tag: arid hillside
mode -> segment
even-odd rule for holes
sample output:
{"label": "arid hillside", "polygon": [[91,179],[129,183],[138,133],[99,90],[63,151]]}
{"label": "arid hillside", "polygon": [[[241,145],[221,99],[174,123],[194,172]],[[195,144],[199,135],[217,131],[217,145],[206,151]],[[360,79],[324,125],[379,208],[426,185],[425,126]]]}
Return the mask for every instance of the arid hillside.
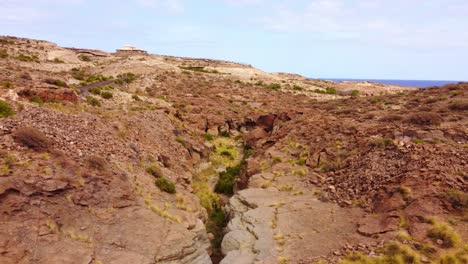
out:
{"label": "arid hillside", "polygon": [[122,55],[95,50],[60,47],[50,42],[11,37],[0,37],[0,263],[113,263],[220,263],[224,264],[273,263],[468,263],[468,193],[468,84],[463,83],[421,90],[369,83],[335,83],[284,73],[267,73],[247,65],[232,62],[142,54]]}

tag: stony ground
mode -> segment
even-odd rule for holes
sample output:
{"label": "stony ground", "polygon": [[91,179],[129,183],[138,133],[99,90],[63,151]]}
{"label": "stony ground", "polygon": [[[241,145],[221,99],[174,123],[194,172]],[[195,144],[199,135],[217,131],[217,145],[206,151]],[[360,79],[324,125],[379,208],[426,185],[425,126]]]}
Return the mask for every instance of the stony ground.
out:
{"label": "stony ground", "polygon": [[[407,263],[468,263],[467,237],[468,105],[468,84],[449,85],[443,88],[420,90],[366,83],[335,83],[282,73],[270,74],[246,65],[229,62],[153,55],[122,57],[100,51],[62,48],[50,42],[2,37],[0,41],[0,146],[0,220],[0,263],[315,263],[320,261],[349,263]],[[111,79],[110,85],[83,90],[77,88]],[[236,177],[233,185],[220,185],[230,174]]]}

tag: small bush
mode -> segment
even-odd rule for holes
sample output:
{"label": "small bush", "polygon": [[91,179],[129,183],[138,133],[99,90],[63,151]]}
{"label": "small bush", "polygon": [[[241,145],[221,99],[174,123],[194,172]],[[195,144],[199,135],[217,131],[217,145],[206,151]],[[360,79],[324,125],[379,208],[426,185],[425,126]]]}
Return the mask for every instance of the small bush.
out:
{"label": "small bush", "polygon": [[8,56],[7,50],[3,49],[0,49],[0,59],[3,59],[8,58],[9,54]]}
{"label": "small bush", "polygon": [[445,223],[432,219],[431,221],[433,226],[429,229],[427,234],[429,238],[435,242],[438,240],[442,240],[443,242],[442,246],[447,248],[451,248],[456,246],[460,241],[461,240],[458,234],[454,231],[452,227]]}
{"label": "small bush", "polygon": [[293,88],[293,90],[298,91],[302,91],[305,89],[303,87],[296,85],[294,85]]}
{"label": "small bush", "polygon": [[281,89],[281,85],[277,83],[272,83],[267,86],[266,87],[273,90],[277,90]]}
{"label": "small bush", "polygon": [[83,55],[79,55],[78,58],[82,61],[88,62],[92,60],[91,59],[89,56],[85,55],[81,54]]}
{"label": "small bush", "polygon": [[65,63],[62,59],[56,58],[55,59],[51,61],[54,63],[61,63],[59,64],[64,63]]}
{"label": "small bush", "polygon": [[113,98],[113,93],[112,93],[108,91],[104,91],[102,92],[101,93],[101,97],[105,99],[109,99]]}
{"label": "small bush", "polygon": [[96,95],[101,95],[101,91],[102,91],[101,87],[93,87],[89,89],[89,92]]}
{"label": "small bush", "polygon": [[39,96],[35,95],[34,96],[30,98],[30,101],[37,104],[41,106],[42,104],[43,106],[44,102]]}
{"label": "small bush", "polygon": [[174,193],[176,193],[175,184],[165,177],[160,177],[162,178],[157,178],[155,181],[156,186],[162,191],[173,194]]}
{"label": "small bush", "polygon": [[56,79],[48,79],[44,80],[45,83],[61,87],[66,87],[68,86],[64,81]]}
{"label": "small bush", "polygon": [[422,113],[418,113],[410,114],[405,120],[405,122],[417,125],[440,125],[442,121],[442,119],[438,114],[432,113],[426,113],[420,112]]}
{"label": "small bush", "polygon": [[125,73],[117,75],[117,80],[114,82],[117,84],[127,84],[131,83],[137,79],[139,77],[135,74],[130,72],[126,72],[128,73]]}
{"label": "small bush", "polygon": [[85,161],[89,168],[93,169],[94,170],[102,171],[106,169],[107,165],[107,161],[103,158],[99,156],[95,155],[90,155],[92,156],[88,156]]}
{"label": "small bush", "polygon": [[13,137],[15,141],[20,144],[36,151],[45,151],[50,150],[51,144],[48,138],[42,132],[35,128],[31,127],[23,127],[18,129],[13,133]]}
{"label": "small bush", "polygon": [[351,92],[351,96],[354,97],[355,97],[359,96],[360,92],[357,90],[352,90]]}
{"label": "small bush", "polygon": [[214,139],[213,135],[212,135],[208,133],[204,134],[204,136],[205,140],[210,141],[212,141]]}
{"label": "small bush", "polygon": [[133,96],[132,94],[132,99],[134,99],[136,101],[141,101],[140,97],[139,96],[134,94]]}
{"label": "small bush", "polygon": [[156,164],[150,165],[152,166],[147,167],[146,172],[157,178],[159,178],[163,177],[163,173],[161,168]]}
{"label": "small bush", "polygon": [[17,56],[16,59],[20,61],[27,62],[39,62],[39,59],[37,55],[31,55],[31,56],[23,54],[21,54]]}
{"label": "small bush", "polygon": [[389,138],[375,137],[377,138],[373,138],[370,142],[370,145],[373,146],[377,147],[384,148],[393,144],[393,140]]}
{"label": "small bush", "polygon": [[11,107],[6,101],[0,100],[0,118],[3,118],[11,116],[15,114],[14,110]]}
{"label": "small bush", "polygon": [[335,88],[331,87],[327,87],[325,90],[317,89],[314,90],[315,93],[326,94],[337,94],[337,92]]}
{"label": "small bush", "polygon": [[86,98],[87,103],[91,105],[92,106],[100,107],[101,105],[100,101],[94,97],[93,96],[89,96],[89,94]]}
{"label": "small bush", "polygon": [[73,69],[72,67],[71,72],[72,77],[78,80],[85,80],[86,76],[86,75],[82,69],[74,68]]}
{"label": "small bush", "polygon": [[228,195],[232,195],[233,193],[233,189],[235,182],[236,179],[239,174],[241,169],[241,165],[238,165],[234,167],[228,167],[226,171],[224,172],[219,173],[219,179],[215,187],[215,192],[220,193],[222,193]]}
{"label": "small bush", "polygon": [[458,111],[464,111],[468,110],[468,102],[463,102],[458,101],[454,102],[449,105],[449,109],[451,110]]}
{"label": "small bush", "polygon": [[404,200],[407,201],[410,197],[412,193],[411,189],[408,187],[404,186],[400,186],[398,189],[398,190],[401,194],[402,195]]}
{"label": "small bush", "polygon": [[468,209],[468,193],[462,191],[451,189],[452,190],[448,190],[445,195],[447,199],[452,205],[455,209],[458,209],[463,210]]}

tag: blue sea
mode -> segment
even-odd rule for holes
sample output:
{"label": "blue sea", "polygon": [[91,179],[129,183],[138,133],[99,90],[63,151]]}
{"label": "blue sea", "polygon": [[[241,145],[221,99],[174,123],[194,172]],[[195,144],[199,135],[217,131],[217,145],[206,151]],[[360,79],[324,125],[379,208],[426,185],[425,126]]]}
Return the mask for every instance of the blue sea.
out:
{"label": "blue sea", "polygon": [[392,80],[370,79],[331,79],[323,78],[323,80],[329,80],[337,82],[346,81],[357,81],[359,82],[366,81],[385,84],[394,85],[405,86],[409,87],[426,88],[436,86],[441,86],[449,84],[461,82],[459,81],[453,81],[431,80]]}

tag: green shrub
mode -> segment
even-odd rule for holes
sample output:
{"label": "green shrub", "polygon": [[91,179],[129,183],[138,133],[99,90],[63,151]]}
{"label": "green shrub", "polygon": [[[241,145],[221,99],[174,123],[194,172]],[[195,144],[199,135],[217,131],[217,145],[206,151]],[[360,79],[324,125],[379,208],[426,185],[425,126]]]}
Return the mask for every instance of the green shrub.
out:
{"label": "green shrub", "polygon": [[30,101],[34,103],[36,103],[41,106],[41,105],[45,104],[44,103],[43,99],[36,95],[35,95],[29,99],[31,100]]}
{"label": "green shrub", "polygon": [[212,135],[208,133],[204,134],[204,136],[205,140],[210,141],[212,141],[214,139],[213,135]]}
{"label": "green shrub", "polygon": [[268,85],[267,88],[274,90],[278,90],[281,89],[281,85],[277,83],[272,83]]}
{"label": "green shrub", "polygon": [[236,179],[239,174],[241,169],[241,165],[240,164],[234,167],[229,167],[223,172],[219,173],[219,179],[215,187],[215,192],[220,193],[222,193],[228,195],[232,195],[233,193],[233,189],[235,182]]}
{"label": "green shrub", "polygon": [[62,59],[56,58],[53,60],[51,61],[54,63],[65,63]]}
{"label": "green shrub", "polygon": [[82,81],[80,83],[81,86],[83,86],[87,85],[101,82],[106,81],[112,79],[112,76],[106,76],[99,74],[95,75],[91,75],[87,77]]}
{"label": "green shrub", "polygon": [[175,184],[165,177],[159,177],[161,178],[157,178],[155,181],[156,186],[162,191],[173,194],[174,193],[176,193]]}
{"label": "green shrub", "polygon": [[355,97],[359,96],[360,92],[357,90],[352,90],[351,92],[351,96],[354,97]]}
{"label": "green shrub", "polygon": [[86,99],[87,103],[91,105],[92,106],[97,106],[97,107],[101,106],[101,105],[100,101],[96,98],[92,96],[88,95],[87,97],[86,95]]}
{"label": "green shrub", "polygon": [[229,138],[230,137],[230,133],[228,131],[225,131],[221,132],[220,136],[223,137]]}
{"label": "green shrub", "polygon": [[468,209],[468,193],[461,191],[453,189],[451,189],[447,191],[445,195],[447,199],[452,205],[455,209],[458,209],[463,210]]}
{"label": "green shrub", "polygon": [[11,116],[15,114],[14,110],[11,107],[6,101],[2,100],[0,100],[0,118],[3,118]]}
{"label": "green shrub", "polygon": [[126,72],[128,73],[125,73],[117,75],[117,80],[114,82],[117,84],[127,84],[131,83],[137,79],[139,77],[135,74],[130,72]]}
{"label": "green shrub", "polygon": [[315,93],[326,94],[337,94],[337,92],[335,88],[331,87],[327,87],[327,88],[324,89],[326,90],[316,89],[314,91]]}
{"label": "green shrub", "polygon": [[133,96],[132,94],[132,99],[134,99],[136,101],[141,101],[140,97],[139,96],[134,94]]}
{"label": "green shrub", "polygon": [[48,84],[49,84],[61,87],[66,87],[68,86],[64,81],[56,79],[46,79],[44,82]]}
{"label": "green shrub", "polygon": [[112,93],[108,91],[104,91],[102,92],[101,93],[101,97],[105,99],[109,99],[113,98],[113,93]]}
{"label": "green shrub", "polygon": [[434,219],[431,219],[430,222],[432,223],[432,227],[428,230],[428,237],[435,242],[440,239],[443,243],[442,244],[443,247],[450,248],[455,247],[461,240],[459,236],[453,228],[447,224],[442,222],[440,222]]}
{"label": "green shrub", "polygon": [[89,92],[96,95],[101,95],[101,89],[102,91],[101,87],[93,87],[89,89]]}
{"label": "green shrub", "polygon": [[84,79],[85,81],[86,76],[85,72],[81,69],[76,68],[72,68],[71,70],[71,74],[74,79],[83,81]]}
{"label": "green shrub", "polygon": [[163,173],[162,169],[156,164],[150,165],[152,166],[147,167],[146,172],[157,178],[159,178],[163,177]]}
{"label": "green shrub", "polygon": [[302,86],[294,85],[293,88],[293,90],[299,91],[303,91],[305,89],[301,87]]}
{"label": "green shrub", "polygon": [[0,59],[3,59],[8,58],[9,55],[8,54],[7,50],[3,49],[0,49]]}
{"label": "green shrub", "polygon": [[39,62],[39,59],[37,55],[31,55],[31,56],[23,54],[21,54],[17,56],[16,59],[20,61],[27,62]]}

